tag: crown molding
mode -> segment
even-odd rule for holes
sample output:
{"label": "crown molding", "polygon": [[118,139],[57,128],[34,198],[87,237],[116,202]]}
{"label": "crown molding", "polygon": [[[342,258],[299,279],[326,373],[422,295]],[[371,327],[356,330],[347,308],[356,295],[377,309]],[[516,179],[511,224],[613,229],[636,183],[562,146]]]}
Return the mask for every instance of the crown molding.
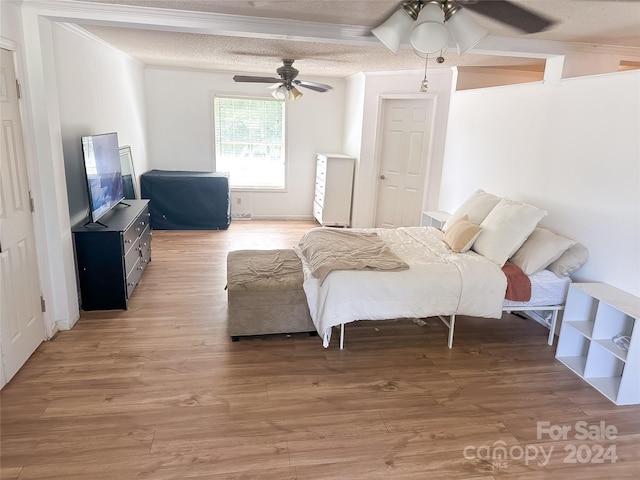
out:
{"label": "crown molding", "polygon": [[530,58],[549,58],[560,55],[568,55],[572,53],[607,55],[615,55],[624,58],[635,59],[640,58],[640,47],[601,45],[571,42],[564,42],[523,38],[519,37],[504,37],[489,35],[468,53],[492,55],[515,56]]}
{"label": "crown molding", "polygon": [[187,33],[208,34],[259,38],[362,45],[379,45],[378,41],[370,32],[370,28],[364,26],[321,23],[272,18],[246,16],[145,7],[64,0],[21,0],[22,7],[34,9],[37,14],[54,21],[95,25],[162,30]]}
{"label": "crown molding", "polygon": [[[380,46],[380,42],[371,34],[369,27],[364,26],[321,23],[262,17],[246,16],[124,5],[65,0],[15,0],[25,8],[33,9],[35,13],[53,21],[103,26],[112,26],[188,33],[299,41],[307,42]],[[534,58],[547,58],[574,53],[606,55],[617,55],[622,59],[636,61],[640,58],[640,47],[629,47],[553,41],[518,37],[502,37],[489,35],[467,54],[477,54]],[[455,50],[455,45],[449,44],[448,49]]]}
{"label": "crown molding", "polygon": [[144,65],[141,61],[117,48],[100,38],[84,29],[80,26],[76,24],[63,22],[59,22],[58,26],[78,36],[99,44],[104,48],[108,49],[114,54],[133,62]]}

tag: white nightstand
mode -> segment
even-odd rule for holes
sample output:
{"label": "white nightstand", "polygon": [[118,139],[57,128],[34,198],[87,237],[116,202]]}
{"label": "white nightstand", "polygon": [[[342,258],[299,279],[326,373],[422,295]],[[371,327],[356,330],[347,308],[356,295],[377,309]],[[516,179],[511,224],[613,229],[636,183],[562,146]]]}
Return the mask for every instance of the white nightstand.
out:
{"label": "white nightstand", "polygon": [[421,218],[421,226],[431,226],[441,230],[443,226],[447,220],[451,215],[450,213],[442,211],[423,211]]}

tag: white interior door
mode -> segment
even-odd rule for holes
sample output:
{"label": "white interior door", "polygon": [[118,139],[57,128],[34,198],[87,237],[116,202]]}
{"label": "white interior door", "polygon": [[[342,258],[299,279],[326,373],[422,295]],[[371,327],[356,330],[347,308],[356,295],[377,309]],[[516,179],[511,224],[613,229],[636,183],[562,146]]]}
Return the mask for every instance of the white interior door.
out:
{"label": "white interior door", "polygon": [[434,104],[433,97],[422,99],[385,99],[382,106],[381,127],[379,131],[378,160],[379,167],[375,222],[376,227],[390,228],[419,225],[428,161]]}
{"label": "white interior door", "polygon": [[40,288],[38,276],[32,215],[31,211],[16,83],[16,78],[12,52],[1,48],[0,88],[0,106],[2,123],[1,134],[0,190],[0,347],[2,374],[0,387],[10,380],[45,338],[45,331],[40,302]]}

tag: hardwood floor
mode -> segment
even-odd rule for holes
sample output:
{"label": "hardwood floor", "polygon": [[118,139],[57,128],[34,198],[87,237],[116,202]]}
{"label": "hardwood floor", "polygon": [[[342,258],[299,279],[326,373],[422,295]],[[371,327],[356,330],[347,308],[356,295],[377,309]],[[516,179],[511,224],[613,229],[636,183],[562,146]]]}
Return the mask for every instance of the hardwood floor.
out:
{"label": "hardwood floor", "polygon": [[[336,340],[325,350],[319,337],[275,335],[231,342],[226,331],[226,252],[246,248],[286,248],[294,245],[312,222],[234,221],[228,231],[154,231],[153,260],[134,293],[128,311],[84,312],[73,330],[64,332],[42,345],[1,394],[1,479],[299,479],[570,479],[637,478],[640,471],[640,406],[617,407],[554,359],[555,347],[547,346],[545,327],[507,314],[502,320],[457,318],[454,348],[446,348],[446,328],[435,318],[420,326],[410,320],[354,323],[347,327],[345,350],[340,351]],[[582,439],[586,425],[594,436],[602,432],[606,438]],[[571,428],[564,439],[554,435],[562,428]]]}

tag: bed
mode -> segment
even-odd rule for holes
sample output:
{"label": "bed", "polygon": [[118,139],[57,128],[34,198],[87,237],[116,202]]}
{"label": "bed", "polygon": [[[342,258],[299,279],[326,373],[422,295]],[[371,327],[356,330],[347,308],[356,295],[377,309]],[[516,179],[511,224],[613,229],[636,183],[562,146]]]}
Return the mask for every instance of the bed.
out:
{"label": "bed", "polygon": [[[562,246],[555,246],[553,255],[546,255],[543,268],[539,268],[541,261],[529,253],[524,261],[515,254],[544,242],[544,249],[549,251],[546,231],[538,233],[537,222],[547,213],[540,211],[529,217],[522,239],[512,239],[506,248],[496,249],[492,242],[479,242],[483,231],[503,236],[506,232],[492,232],[492,219],[488,217],[505,199],[498,199],[491,208],[487,206],[480,222],[469,220],[469,210],[451,221],[450,228],[461,222],[477,226],[471,238],[464,237],[465,246],[454,249],[446,238],[448,234],[433,227],[405,227],[394,229],[355,229],[339,233],[321,226],[306,233],[295,249],[303,262],[304,280],[303,286],[312,319],[325,348],[329,346],[333,327],[341,326],[340,349],[344,346],[344,324],[360,320],[438,317],[449,327],[448,344],[452,348],[456,315],[501,319],[503,312],[549,312],[547,323],[550,329],[548,343],[552,344],[558,313],[562,308],[571,279],[568,274],[562,275],[546,268],[559,261],[562,267],[567,264],[559,258],[577,242],[563,238]],[[381,268],[368,263],[382,257],[382,250],[365,253],[358,260],[360,264],[353,268],[343,262],[332,268],[325,266],[343,254],[349,257],[361,247],[350,245],[350,236],[361,236],[374,239],[386,248],[384,253],[397,260],[397,264],[383,259]],[[530,284],[530,297],[525,301],[504,300],[509,286],[503,267],[512,261],[519,263]],[[504,227],[505,215],[498,212],[498,223]],[[341,254],[340,245],[346,245]],[[506,201],[512,205],[520,202]],[[471,248],[478,241],[479,247]]]}

